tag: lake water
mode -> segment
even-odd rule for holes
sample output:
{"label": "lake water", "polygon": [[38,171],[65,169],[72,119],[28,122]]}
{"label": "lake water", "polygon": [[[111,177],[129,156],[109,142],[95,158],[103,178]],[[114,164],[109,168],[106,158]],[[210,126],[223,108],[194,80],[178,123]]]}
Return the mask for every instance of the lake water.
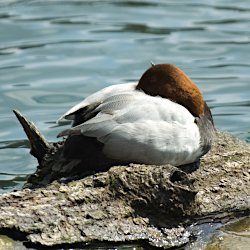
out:
{"label": "lake water", "polygon": [[244,140],[250,142],[250,1],[220,0],[194,1],[180,0],[137,1],[73,0],[64,1],[48,0],[6,0],[0,2],[0,157],[0,193],[21,188],[27,174],[34,172],[37,164],[35,159],[30,156],[26,137],[12,112],[14,108],[19,110],[36,124],[49,141],[56,141],[56,135],[64,128],[56,126],[55,120],[70,107],[88,95],[106,86],[138,79],[150,65],[150,61],[157,63],[174,63],[184,70],[199,86],[212,110],[217,128],[227,131]]}

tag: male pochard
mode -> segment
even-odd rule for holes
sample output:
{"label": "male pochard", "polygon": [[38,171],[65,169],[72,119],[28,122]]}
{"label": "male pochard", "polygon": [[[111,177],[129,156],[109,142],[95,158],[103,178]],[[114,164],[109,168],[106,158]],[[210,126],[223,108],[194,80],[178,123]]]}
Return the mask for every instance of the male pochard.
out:
{"label": "male pochard", "polygon": [[68,136],[68,138],[75,136],[81,136],[95,139],[101,152],[106,157],[120,163],[138,163],[159,165],[170,164],[177,166],[188,164],[198,161],[200,157],[208,152],[211,146],[214,129],[212,116],[209,108],[204,100],[201,92],[193,82],[184,72],[174,65],[168,64],[158,64],[151,67],[143,74],[138,83],[132,83],[113,85],[103,89],[91,95],[64,114],[59,120],[66,119],[73,120],[73,127],[62,132],[57,136]]}

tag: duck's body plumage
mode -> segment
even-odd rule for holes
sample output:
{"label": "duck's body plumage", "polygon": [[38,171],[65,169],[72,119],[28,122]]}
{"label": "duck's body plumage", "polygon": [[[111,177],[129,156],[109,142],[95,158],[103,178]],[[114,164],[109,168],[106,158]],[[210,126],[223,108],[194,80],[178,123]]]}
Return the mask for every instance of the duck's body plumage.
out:
{"label": "duck's body plumage", "polygon": [[[196,100],[192,103],[185,105],[179,100],[185,94],[185,90],[177,90],[181,92],[181,97],[173,97],[179,94],[172,91],[173,100],[165,97],[165,93],[161,94],[162,89],[158,86],[156,90],[152,88],[148,88],[141,84],[145,73],[138,84],[134,83],[114,85],[106,88],[88,97],[82,102],[69,110],[60,119],[65,118],[73,120],[73,127],[60,133],[59,136],[81,136],[95,138],[97,142],[102,144],[101,151],[106,157],[118,162],[130,163],[139,163],[160,165],[167,164],[178,166],[195,162],[209,150],[212,140],[213,124],[211,114],[203,100]],[[159,69],[164,71],[171,69],[178,76],[178,68],[171,65],[164,66]],[[202,98],[202,94],[196,89],[192,91],[194,98]],[[198,89],[191,81],[188,90],[193,86]],[[176,84],[182,84],[173,82],[170,87],[174,88]],[[157,81],[157,75],[153,75],[153,81]],[[203,107],[196,107],[198,103],[202,103]],[[160,65],[157,66],[153,66],[158,70]],[[189,96],[186,100],[193,100]],[[148,75],[146,79],[150,82]],[[188,78],[185,80],[192,81]],[[187,107],[191,107],[190,111]],[[169,86],[164,91],[168,90]]]}
{"label": "duck's body plumage", "polygon": [[137,84],[136,82],[132,82],[130,83],[113,85],[109,86],[98,91],[85,98],[83,101],[78,104],[74,106],[59,118],[57,122],[60,123],[61,120],[66,119],[71,120],[75,120],[80,111],[85,108],[95,106],[103,102],[106,98],[111,97],[115,94],[123,93],[127,91],[130,91],[135,90]]}

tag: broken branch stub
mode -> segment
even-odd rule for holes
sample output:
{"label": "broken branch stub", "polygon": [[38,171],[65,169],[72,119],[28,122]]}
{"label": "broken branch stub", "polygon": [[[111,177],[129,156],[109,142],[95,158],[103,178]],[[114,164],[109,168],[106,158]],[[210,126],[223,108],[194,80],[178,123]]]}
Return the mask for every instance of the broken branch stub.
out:
{"label": "broken branch stub", "polygon": [[15,110],[13,110],[13,111],[23,128],[29,140],[31,149],[30,152],[38,161],[39,163],[40,164],[44,157],[46,153],[50,150],[51,146],[50,145],[44,137],[39,131],[34,124],[26,119],[19,111]]}

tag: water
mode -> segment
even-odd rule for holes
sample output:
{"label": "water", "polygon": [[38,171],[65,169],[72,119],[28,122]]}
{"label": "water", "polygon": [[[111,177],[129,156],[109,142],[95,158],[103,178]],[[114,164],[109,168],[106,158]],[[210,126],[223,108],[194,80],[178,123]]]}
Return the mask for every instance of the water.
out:
{"label": "water", "polygon": [[174,0],[144,1],[66,0],[62,1],[48,0],[39,1],[23,0],[6,0],[0,2],[0,164],[0,193],[7,192],[21,187],[27,175],[35,171],[37,163],[29,154],[28,143],[26,137],[12,112],[15,107],[36,124],[49,141],[56,141],[56,135],[64,128],[55,126],[56,119],[70,107],[91,93],[109,85],[138,79],[152,61],[156,63],[175,63],[185,71],[201,88],[214,116],[216,125],[219,129],[229,131],[243,140],[250,141],[250,29],[250,1],[216,0],[198,1]]}

